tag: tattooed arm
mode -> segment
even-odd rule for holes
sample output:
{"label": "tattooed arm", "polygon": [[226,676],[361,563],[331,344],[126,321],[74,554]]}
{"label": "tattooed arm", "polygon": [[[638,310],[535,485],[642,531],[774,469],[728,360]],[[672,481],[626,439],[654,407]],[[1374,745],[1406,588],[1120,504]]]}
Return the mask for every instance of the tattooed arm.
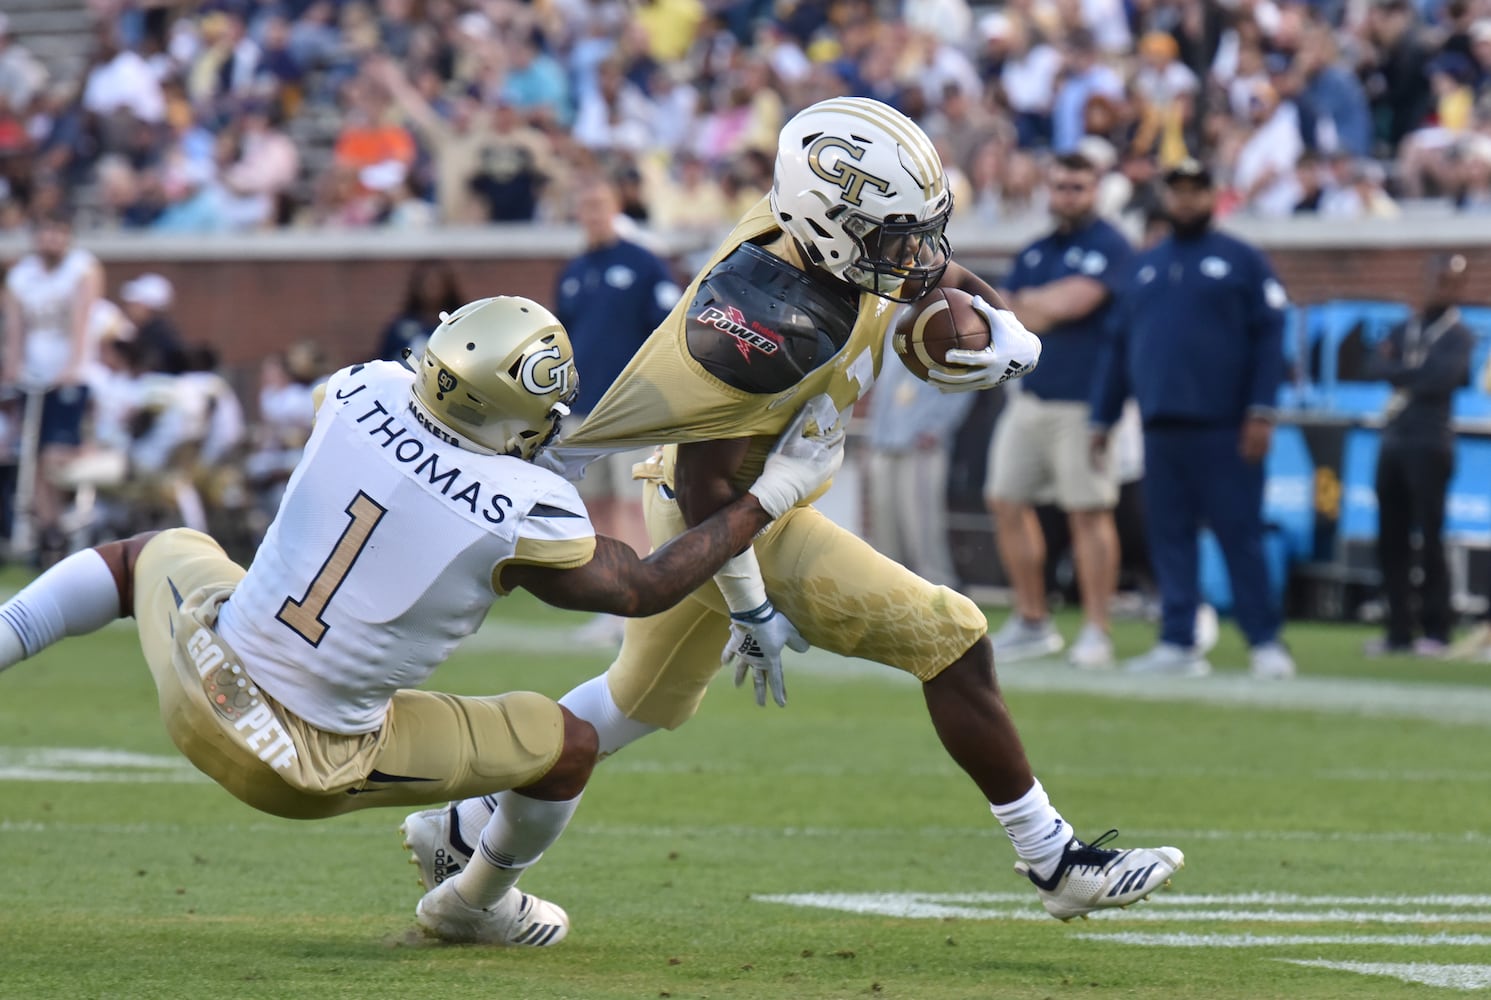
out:
{"label": "tattooed arm", "polygon": [[585,565],[571,569],[515,564],[502,569],[500,583],[505,590],[522,587],[552,606],[568,609],[609,613],[629,617],[651,616],[672,607],[714,575],[728,559],[749,545],[753,536],[772,520],[754,495],[748,493],[718,510],[695,527],[679,535],[643,560],[626,544],[605,536],[597,536],[595,556]]}
{"label": "tattooed arm", "polygon": [[[780,436],[750,492],[736,498],[726,482],[720,496],[690,520],[694,525],[643,560],[621,542],[600,535],[593,557],[583,566],[568,569],[522,564],[504,566],[497,581],[504,591],[521,586],[551,605],[567,609],[612,613],[629,617],[648,617],[672,607],[718,572],[734,555],[748,549],[754,536],[774,518],[782,516],[829,481],[843,460],[844,432],[832,401],[826,396],[809,399]],[[679,484],[686,484],[684,450],[680,449]],[[679,500],[687,515],[689,509],[680,491]],[[768,601],[762,607],[775,614]]]}

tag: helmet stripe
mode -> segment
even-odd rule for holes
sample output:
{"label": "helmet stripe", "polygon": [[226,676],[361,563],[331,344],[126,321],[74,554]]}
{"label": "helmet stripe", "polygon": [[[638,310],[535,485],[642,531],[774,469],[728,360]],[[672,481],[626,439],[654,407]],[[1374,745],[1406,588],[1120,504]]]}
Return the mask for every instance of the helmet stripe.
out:
{"label": "helmet stripe", "polygon": [[882,111],[875,105],[867,101],[857,101],[853,99],[831,99],[818,106],[824,110],[832,110],[852,116],[878,126],[907,148],[916,167],[923,176],[921,183],[924,193],[930,196],[932,188],[941,172],[935,169],[938,158],[936,152],[918,126],[906,119],[894,116],[893,110]]}
{"label": "helmet stripe", "polygon": [[827,109],[845,112],[880,125],[906,146],[917,161],[917,165],[928,177],[935,178],[941,173],[936,168],[940,159],[932,143],[918,125],[895,110],[871,100],[848,98],[826,100],[821,106]]}
{"label": "helmet stripe", "polygon": [[936,168],[941,158],[920,128],[908,119],[896,118],[868,102],[849,99],[832,99],[814,106],[818,109],[837,112],[861,119],[884,130],[908,150],[913,163],[922,176],[918,179],[925,197],[932,198],[940,184],[943,171]]}

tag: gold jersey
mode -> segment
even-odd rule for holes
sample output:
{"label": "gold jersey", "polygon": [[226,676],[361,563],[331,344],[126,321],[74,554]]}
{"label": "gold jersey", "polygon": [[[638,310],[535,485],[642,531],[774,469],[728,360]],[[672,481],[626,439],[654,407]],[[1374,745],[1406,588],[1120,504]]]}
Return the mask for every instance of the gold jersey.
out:
{"label": "gold jersey", "polygon": [[[747,437],[753,440],[733,485],[746,490],[761,473],[768,453],[801,404],[819,394],[828,394],[843,414],[868,390],[880,370],[886,334],[897,313],[897,304],[865,292],[844,301],[844,310],[853,310],[846,341],[791,384],[753,391],[728,383],[698,358],[699,338],[718,334],[726,352],[738,351],[743,366],[767,364],[782,347],[782,335],[771,328],[769,315],[753,316],[727,304],[701,307],[701,288],[714,272],[746,246],[767,251],[800,277],[807,271],[790,239],[781,233],[765,198],[748,212],[694,280],[662,325],[653,333],[596,406],[581,429],[563,442],[563,448],[585,452]],[[674,448],[665,453],[666,478],[671,479]]]}

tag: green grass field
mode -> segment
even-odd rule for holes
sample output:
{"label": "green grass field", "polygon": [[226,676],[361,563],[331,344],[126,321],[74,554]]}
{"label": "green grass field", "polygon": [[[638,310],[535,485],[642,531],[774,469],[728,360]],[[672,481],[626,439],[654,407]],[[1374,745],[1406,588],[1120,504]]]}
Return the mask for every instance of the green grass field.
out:
{"label": "green grass field", "polygon": [[[812,653],[789,663],[790,708],[762,710],[722,678],[695,720],[678,732],[652,737],[602,765],[570,832],[523,884],[569,909],[574,931],[560,948],[531,952],[436,946],[419,939],[411,917],[419,891],[396,834],[401,812],[379,810],[309,825],[257,815],[176,759],[155,713],[153,688],[127,627],[68,642],[0,677],[0,996],[9,997],[957,998],[1132,997],[1304,998],[1445,996],[1491,982],[1491,668],[1359,659],[1361,629],[1298,625],[1289,634],[1305,675],[1294,685],[1259,686],[1242,676],[1243,652],[1231,631],[1214,657],[1220,675],[1199,681],[1132,684],[1122,677],[1080,675],[1057,663],[1002,671],[1037,772],[1064,813],[1089,837],[1118,826],[1122,844],[1175,843],[1189,856],[1171,891],[1126,912],[1065,925],[1043,917],[1030,888],[1011,872],[1012,851],[976,793],[940,752],[914,683],[891,672]],[[575,620],[516,597],[436,678],[439,688],[471,694],[526,687],[556,695],[605,666],[606,653],[564,653],[562,635]],[[1152,638],[1148,626],[1124,626],[1120,652],[1136,652]]]}

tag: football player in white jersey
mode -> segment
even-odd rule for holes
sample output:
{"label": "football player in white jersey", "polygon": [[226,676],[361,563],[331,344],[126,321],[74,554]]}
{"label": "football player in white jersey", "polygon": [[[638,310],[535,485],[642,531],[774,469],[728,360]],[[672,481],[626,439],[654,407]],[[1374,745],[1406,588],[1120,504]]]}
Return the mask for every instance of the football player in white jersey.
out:
{"label": "football player in white jersey", "polygon": [[598,754],[595,729],[556,702],[528,691],[471,699],[415,690],[483,620],[495,599],[520,586],[556,607],[640,617],[661,612],[701,585],[773,519],[825,484],[842,458],[842,435],[832,406],[810,400],[747,495],[643,560],[626,544],[595,534],[574,486],[532,461],[555,436],[579,385],[568,336],[553,314],[526,298],[481,299],[443,317],[414,371],[383,361],[346,368],[328,379],[314,430],[263,542],[246,572],[209,537],[185,528],[141,535],[70,555],[0,608],[0,670],[67,636],[87,633],[132,612],[172,741],[197,767],[247,804],[276,815],[313,819],[361,808],[495,797],[502,805],[486,828],[470,829],[472,857],[419,901],[417,920],[443,940],[534,946],[555,945],[569,930],[564,910],[515,889],[518,875],[548,847],[574,809]]}
{"label": "football player in white jersey", "polygon": [[71,222],[60,215],[39,221],[34,233],[35,251],[20,260],[7,274],[3,296],[5,346],[0,365],[0,386],[43,393],[36,441],[23,442],[23,463],[30,448],[37,448],[35,474],[30,496],[18,496],[18,530],[14,536],[24,550],[37,541],[45,551],[58,551],[64,543],[58,528],[62,500],[53,480],[80,443],[87,398],[86,380],[91,360],[90,318],[103,284],[101,264],[92,253],[72,245]]}

